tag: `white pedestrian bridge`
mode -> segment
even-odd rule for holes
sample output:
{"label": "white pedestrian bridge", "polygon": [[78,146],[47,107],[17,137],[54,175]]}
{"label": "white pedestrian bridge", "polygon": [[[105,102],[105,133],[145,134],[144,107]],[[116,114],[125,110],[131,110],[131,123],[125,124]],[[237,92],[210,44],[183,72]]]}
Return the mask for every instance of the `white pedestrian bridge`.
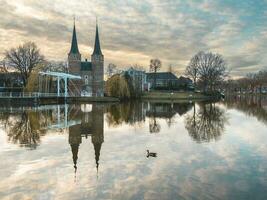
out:
{"label": "white pedestrian bridge", "polygon": [[[45,76],[49,76],[56,77],[57,79],[57,97],[60,97],[60,80],[64,80],[64,96],[67,97],[68,95],[68,80],[79,79],[81,79],[81,76],[70,74],[69,73],[57,72],[48,71],[46,72],[39,72],[39,74],[41,77]],[[39,80],[39,87],[41,87],[41,85],[43,82],[42,78],[40,79]],[[45,93],[47,93],[46,91]]]}
{"label": "white pedestrian bridge", "polygon": [[[75,96],[69,94],[70,88],[68,88],[68,82],[72,84],[74,89],[78,91],[75,92],[79,93],[79,88],[76,87],[75,83],[72,82],[72,80],[80,80],[81,76],[60,72],[46,71],[44,72],[39,72],[38,81],[38,92],[0,92],[0,98],[29,98],[50,97],[66,97]],[[48,87],[47,86],[49,82],[49,77],[52,78],[57,81],[56,88],[56,90],[50,91],[50,88]],[[64,87],[62,87],[62,86],[62,81],[63,79]]]}

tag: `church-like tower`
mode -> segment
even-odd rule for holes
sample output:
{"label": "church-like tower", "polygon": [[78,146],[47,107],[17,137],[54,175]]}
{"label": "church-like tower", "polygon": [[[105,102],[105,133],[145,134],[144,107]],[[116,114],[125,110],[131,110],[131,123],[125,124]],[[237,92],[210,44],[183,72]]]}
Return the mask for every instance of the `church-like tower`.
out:
{"label": "church-like tower", "polygon": [[68,56],[68,60],[69,72],[72,74],[80,74],[81,59],[81,55],[78,48],[78,45],[76,33],[75,20],[74,22],[72,38],[71,48],[69,53]]}
{"label": "church-like tower", "polygon": [[93,96],[104,96],[104,57],[101,50],[99,35],[98,30],[98,24],[96,24],[95,42],[93,54],[91,55],[92,67],[92,71],[93,89]]}
{"label": "church-like tower", "polygon": [[78,48],[78,44],[77,40],[75,22],[74,23],[72,39],[71,47],[70,51],[68,55],[68,60],[69,74],[80,75],[82,80],[78,81],[72,81],[76,84],[74,85],[73,90],[78,88],[79,92],[75,92],[76,95],[100,97],[104,96],[104,56],[101,51],[99,35],[98,28],[98,24],[96,23],[95,41],[93,54],[91,56],[91,62],[86,59],[83,62],[81,59],[81,55]]}

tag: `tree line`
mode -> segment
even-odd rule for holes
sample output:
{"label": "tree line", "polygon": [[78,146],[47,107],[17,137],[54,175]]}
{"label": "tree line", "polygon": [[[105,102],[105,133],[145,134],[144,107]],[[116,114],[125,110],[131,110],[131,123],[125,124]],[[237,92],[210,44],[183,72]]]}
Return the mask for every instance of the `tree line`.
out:
{"label": "tree line", "polygon": [[247,93],[267,93],[267,70],[263,70],[255,73],[249,73],[244,77],[237,79],[230,79],[224,82],[224,86],[223,86],[227,92]]}
{"label": "tree line", "polygon": [[66,63],[62,62],[49,61],[45,59],[44,55],[40,52],[40,50],[34,42],[27,42],[23,44],[18,46],[19,47],[8,49],[10,50],[5,51],[5,57],[3,61],[1,61],[1,66],[0,71],[6,73],[9,71],[15,71],[19,73],[22,80],[22,87],[26,87],[28,82],[31,78],[30,79],[30,75],[40,71],[48,71],[46,70],[53,71],[58,71],[65,72],[67,71],[67,67]]}
{"label": "tree line", "polygon": [[[220,54],[216,54],[209,52],[205,52],[201,51],[192,57],[185,71],[186,75],[193,80],[195,88],[199,89],[205,92],[214,91],[218,89],[221,85],[224,80],[228,75],[227,65],[223,58]],[[12,48],[5,52],[5,59],[10,65],[10,67],[14,69],[21,75],[23,83],[23,87],[27,87],[29,80],[35,80],[35,78],[30,78],[30,75],[41,70],[62,71],[67,71],[66,65],[57,63],[56,65],[52,63],[47,61],[38,48],[34,42],[28,42],[21,45],[16,48]],[[113,77],[114,74],[121,74],[121,70],[118,70],[117,66],[111,63],[106,67],[106,73],[110,79],[112,76],[114,80],[109,80],[107,81],[113,85],[107,89],[110,89],[109,93],[113,93],[117,96],[128,97],[133,95],[133,91],[129,91],[126,89],[132,90],[131,85],[126,86],[122,84],[116,86],[120,88],[117,92],[113,88],[115,84],[114,81],[115,79],[121,83],[130,83],[130,77]],[[259,84],[258,80],[263,80],[266,73],[261,73],[255,75],[251,74],[247,79],[243,79],[249,82],[251,87],[254,87]],[[151,72],[156,73],[160,70],[162,66],[162,62],[158,59],[150,59],[149,70]],[[137,65],[131,66],[135,69],[144,71],[144,67]],[[168,69],[170,72],[174,72],[172,64]],[[156,82],[156,75],[153,81]],[[122,91],[126,92],[123,95]],[[120,80],[124,78],[124,81]]]}

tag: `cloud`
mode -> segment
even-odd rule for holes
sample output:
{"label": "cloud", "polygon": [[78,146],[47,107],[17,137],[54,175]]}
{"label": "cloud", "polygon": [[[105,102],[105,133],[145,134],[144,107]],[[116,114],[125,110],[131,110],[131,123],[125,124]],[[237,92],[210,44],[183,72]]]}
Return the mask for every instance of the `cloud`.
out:
{"label": "cloud", "polygon": [[[112,62],[122,67],[135,63],[148,66],[149,59],[157,57],[162,60],[164,66],[162,70],[166,70],[169,64],[173,64],[181,73],[192,56],[200,50],[217,52],[223,55],[231,68],[252,68],[258,71],[265,63],[266,45],[262,45],[266,40],[250,42],[255,38],[263,37],[260,33],[266,31],[266,2],[252,4],[247,0],[238,2],[205,0],[197,1],[163,1],[155,0],[133,1],[127,0],[107,1],[98,1],[50,0],[45,1],[23,0],[19,1],[15,0],[1,0],[0,10],[2,14],[2,19],[0,23],[0,35],[2,40],[0,53],[9,48],[24,41],[33,40],[37,43],[46,57],[50,59],[65,60],[69,49],[72,30],[72,18],[75,13],[76,18],[79,46],[84,57],[88,57],[94,44],[95,22],[95,16],[99,17],[100,34],[103,51],[105,55],[105,64]],[[240,49],[253,44],[258,54],[253,53],[252,48]],[[235,71],[235,75],[244,75],[244,70]],[[245,55],[254,55],[249,58],[241,58]]]}

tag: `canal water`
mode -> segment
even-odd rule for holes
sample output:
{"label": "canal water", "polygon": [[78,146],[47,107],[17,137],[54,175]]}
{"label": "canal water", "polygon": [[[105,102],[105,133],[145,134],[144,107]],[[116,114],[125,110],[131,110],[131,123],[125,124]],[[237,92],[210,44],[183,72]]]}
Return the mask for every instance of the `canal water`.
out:
{"label": "canal water", "polygon": [[92,104],[70,105],[55,105],[35,107],[0,107],[0,199],[60,199],[64,200],[71,199],[113,199],[120,200],[158,199],[162,200],[169,199],[267,199],[267,99],[252,97],[233,97],[220,102],[188,102],[184,103],[136,102],[121,104]]}

